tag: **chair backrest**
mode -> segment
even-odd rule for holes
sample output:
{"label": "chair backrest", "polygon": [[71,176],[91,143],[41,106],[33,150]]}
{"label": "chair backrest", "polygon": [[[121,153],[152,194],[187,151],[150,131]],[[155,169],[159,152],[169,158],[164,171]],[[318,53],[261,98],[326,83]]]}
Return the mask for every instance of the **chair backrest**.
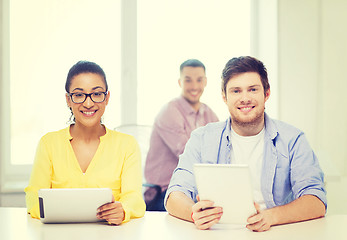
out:
{"label": "chair backrest", "polygon": [[148,125],[147,125],[125,124],[127,125],[121,125],[115,128],[115,130],[124,133],[134,136],[138,143],[141,151],[142,168],[144,169],[146,158],[149,149],[150,143],[150,138],[152,130],[152,126]]}

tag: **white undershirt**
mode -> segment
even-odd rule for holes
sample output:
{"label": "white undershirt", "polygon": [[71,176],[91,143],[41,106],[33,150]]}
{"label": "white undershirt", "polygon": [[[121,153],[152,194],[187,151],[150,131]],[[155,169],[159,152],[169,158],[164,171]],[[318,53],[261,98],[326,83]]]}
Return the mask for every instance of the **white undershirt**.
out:
{"label": "white undershirt", "polygon": [[265,209],[266,208],[264,199],[261,190],[261,175],[263,158],[264,140],[264,136],[265,132],[264,127],[257,135],[251,136],[239,136],[231,127],[231,140],[232,146],[230,159],[232,164],[245,164],[249,165],[250,172],[253,192],[254,201],[259,204],[261,209]]}

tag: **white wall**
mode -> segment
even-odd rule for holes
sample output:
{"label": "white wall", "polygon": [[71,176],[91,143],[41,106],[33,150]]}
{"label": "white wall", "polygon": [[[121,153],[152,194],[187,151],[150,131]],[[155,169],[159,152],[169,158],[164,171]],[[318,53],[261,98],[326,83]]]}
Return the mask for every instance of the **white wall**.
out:
{"label": "white wall", "polygon": [[347,66],[347,33],[346,29],[347,17],[347,1],[343,0],[323,0],[321,7],[321,25],[322,29],[321,36],[321,57],[320,62],[321,72],[321,79],[318,98],[321,100],[319,110],[320,121],[317,129],[318,133],[318,148],[324,150],[324,153],[329,157],[328,160],[334,162],[343,175],[347,176],[347,91],[347,74],[346,70]]}
{"label": "white wall", "polygon": [[326,182],[328,202],[328,213],[347,213],[345,206],[347,199],[347,98],[345,90],[347,86],[347,31],[345,31],[347,20],[347,1],[343,0],[278,0],[278,71],[279,83],[278,87],[279,111],[279,118],[304,130],[311,145],[318,156],[326,177]]}
{"label": "white wall", "polygon": [[317,112],[318,106],[317,102],[319,75],[320,41],[319,31],[320,27],[319,14],[319,1],[307,1],[295,0],[291,1],[285,0],[280,0],[278,4],[278,61],[279,83],[279,117],[283,120],[292,124],[299,128],[304,130],[312,145],[316,145]]}
{"label": "white wall", "polygon": [[347,74],[344,68],[347,64],[347,33],[344,29],[347,21],[347,1],[341,0],[278,0],[278,56],[279,90],[279,118],[296,126],[305,131],[310,143],[320,158],[322,166],[327,168],[327,176],[336,174],[347,175],[347,154],[346,150],[347,142],[347,112],[346,108],[347,98],[344,91],[347,86]]}

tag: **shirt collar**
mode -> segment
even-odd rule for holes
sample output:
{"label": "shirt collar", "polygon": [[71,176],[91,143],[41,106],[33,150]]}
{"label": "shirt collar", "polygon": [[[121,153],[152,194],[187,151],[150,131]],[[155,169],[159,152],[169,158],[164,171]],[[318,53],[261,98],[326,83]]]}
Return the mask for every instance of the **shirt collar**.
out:
{"label": "shirt collar", "polygon": [[[70,133],[70,129],[71,125],[69,125],[66,129],[66,137],[70,142],[73,138]],[[101,140],[107,137],[108,135],[109,137],[110,131],[106,126],[104,126],[106,131],[105,135],[101,136],[100,139]]]}
{"label": "shirt collar", "polygon": [[200,107],[198,111],[195,110],[185,98],[181,95],[178,99],[178,100],[182,107],[184,112],[188,115],[192,114],[196,114],[203,115],[205,110],[205,106],[202,102],[200,105]]}
{"label": "shirt collar", "polygon": [[224,135],[223,137],[227,139],[228,144],[230,143],[231,135],[230,137],[231,131],[231,117],[228,117],[226,121],[225,127],[223,135]]}
{"label": "shirt collar", "polygon": [[[265,129],[265,133],[270,136],[271,139],[273,140],[277,137],[278,133],[278,131],[275,125],[272,121],[270,117],[265,113],[264,114],[264,119]],[[225,127],[223,135],[224,135],[223,137],[227,139],[228,143],[230,142],[231,126],[231,117],[228,117],[226,121]]]}
{"label": "shirt collar", "polygon": [[269,116],[265,113],[264,116],[265,116],[264,120],[265,118],[265,130],[266,134],[268,134],[273,141],[277,136],[278,135],[278,131],[277,128]]}

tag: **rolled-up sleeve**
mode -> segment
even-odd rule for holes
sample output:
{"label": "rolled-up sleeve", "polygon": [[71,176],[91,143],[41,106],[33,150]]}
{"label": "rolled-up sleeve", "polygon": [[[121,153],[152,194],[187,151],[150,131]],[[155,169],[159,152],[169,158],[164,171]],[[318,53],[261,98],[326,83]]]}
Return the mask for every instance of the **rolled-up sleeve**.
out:
{"label": "rolled-up sleeve", "polygon": [[293,194],[295,199],[296,199],[304,195],[313,195],[320,199],[324,204],[326,208],[327,205],[326,191],[324,187],[324,175],[321,169],[317,158],[310,146],[304,134],[298,136],[295,142],[292,146],[290,150],[291,167],[290,176]]}

